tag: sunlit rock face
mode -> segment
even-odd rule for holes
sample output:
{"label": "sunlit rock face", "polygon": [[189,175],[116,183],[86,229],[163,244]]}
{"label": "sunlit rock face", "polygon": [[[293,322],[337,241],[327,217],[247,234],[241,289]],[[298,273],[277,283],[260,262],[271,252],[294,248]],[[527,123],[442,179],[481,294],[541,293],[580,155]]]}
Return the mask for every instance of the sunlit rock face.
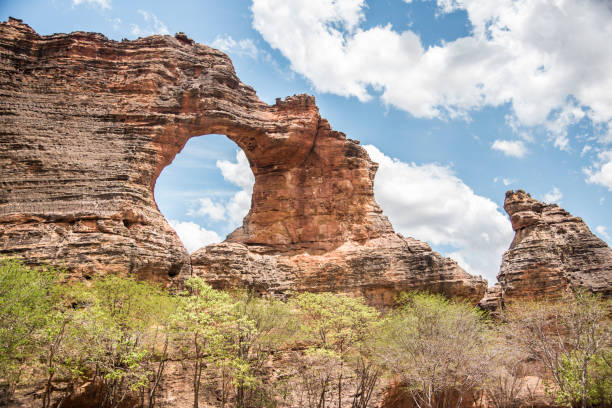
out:
{"label": "sunlit rock face", "polygon": [[506,192],[504,207],[510,218],[515,235],[510,247],[504,254],[498,278],[499,285],[488,290],[485,302],[491,308],[501,301],[526,300],[556,298],[576,288],[581,288],[608,296],[612,295],[612,251],[605,242],[595,236],[581,218],[575,217],[555,204],[546,204],[534,199],[522,190]]}
{"label": "sunlit rock face", "polygon": [[[359,143],[334,130],[320,115],[313,96],[297,95],[268,105],[260,100],[253,89],[239,81],[229,58],[220,51],[193,42],[183,34],[149,37],[131,41],[113,42],[100,34],[79,32],[41,36],[16,19],[0,24],[0,125],[0,164],[2,171],[0,197],[0,253],[17,255],[31,264],[50,263],[64,265],[76,277],[102,273],[130,274],[169,283],[193,274],[204,276],[218,287],[251,286],[262,292],[283,293],[289,290],[333,290],[367,294],[376,303],[389,303],[399,289],[418,288],[478,299],[483,295],[486,283],[465,273],[455,262],[432,251],[425,243],[397,236],[372,196],[376,166]],[[191,259],[171,227],[157,209],[152,192],[157,178],[191,137],[210,133],[224,134],[243,148],[255,177],[251,208],[242,225],[223,242],[197,251]]]}

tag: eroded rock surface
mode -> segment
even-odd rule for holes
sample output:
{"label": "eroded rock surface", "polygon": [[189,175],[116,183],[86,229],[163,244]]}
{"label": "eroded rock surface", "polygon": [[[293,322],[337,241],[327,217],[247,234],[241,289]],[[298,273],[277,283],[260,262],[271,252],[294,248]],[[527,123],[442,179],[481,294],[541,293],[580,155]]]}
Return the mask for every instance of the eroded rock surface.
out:
{"label": "eroded rock surface", "polygon": [[[238,80],[229,57],[219,51],[192,41],[184,35],[147,37],[133,41],[113,42],[100,34],[81,32],[41,36],[16,19],[0,24],[0,186],[0,254],[15,254],[31,264],[49,262],[64,265],[77,276],[112,272],[169,282],[196,272],[219,286],[249,285],[262,291],[281,292],[290,289],[361,291],[388,301],[393,290],[417,287],[479,299],[486,283],[465,273],[457,264],[432,251],[426,244],[397,236],[372,196],[376,166],[357,142],[336,131],[320,115],[312,96],[298,95],[268,105],[260,100],[253,89]],[[181,243],[156,206],[152,190],[162,169],[171,162],[190,137],[214,133],[225,134],[245,151],[255,178],[251,208],[242,225],[223,243],[196,252],[192,261]]]}
{"label": "eroded rock surface", "polygon": [[515,236],[508,250],[504,254],[498,277],[499,284],[489,289],[481,304],[490,308],[498,306],[503,301],[543,299],[558,297],[574,288],[581,288],[608,296],[612,295],[612,251],[605,242],[595,236],[581,218],[575,217],[557,205],[539,202],[523,191],[519,190],[506,192],[504,208],[510,217]]}
{"label": "eroded rock surface", "polygon": [[326,291],[340,292],[365,297],[370,304],[380,306],[393,305],[395,296],[401,291],[418,289],[470,299],[479,299],[484,292],[482,279],[463,274],[456,262],[435,252],[426,244],[411,238],[404,238],[395,234],[390,234],[361,243],[349,241],[334,249],[323,254],[293,253],[283,253],[267,254],[268,247],[249,246],[239,243],[222,243],[205,247],[192,254],[193,271],[215,286],[226,288],[238,286],[246,286],[260,293],[285,293],[290,290],[319,292]]}

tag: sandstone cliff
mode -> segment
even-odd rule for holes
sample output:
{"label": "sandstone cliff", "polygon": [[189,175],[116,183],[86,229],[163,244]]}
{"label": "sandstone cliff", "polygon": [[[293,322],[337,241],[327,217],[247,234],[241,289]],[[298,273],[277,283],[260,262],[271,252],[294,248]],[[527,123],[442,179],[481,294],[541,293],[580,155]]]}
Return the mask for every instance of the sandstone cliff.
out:
{"label": "sandstone cliff", "polygon": [[508,250],[504,253],[498,277],[498,284],[488,290],[481,304],[488,308],[494,308],[504,301],[541,299],[558,297],[574,288],[581,288],[608,296],[612,295],[612,251],[607,244],[592,233],[582,219],[573,216],[557,205],[539,202],[523,191],[507,191],[503,207],[510,217],[515,236]]}
{"label": "sandstone cliff", "polygon": [[[15,254],[31,264],[49,262],[64,265],[77,277],[100,273],[121,273],[168,282],[196,273],[204,276],[218,286],[249,285],[263,292],[281,293],[288,289],[311,290],[341,290],[369,295],[374,303],[388,304],[398,289],[419,288],[480,299],[487,283],[466,273],[454,261],[441,257],[422,242],[397,236],[373,198],[373,183],[377,166],[358,143],[333,130],[320,115],[312,96],[294,96],[270,106],[260,100],[253,89],[238,80],[229,57],[219,51],[192,41],[184,35],[147,37],[133,41],[113,42],[100,34],[81,32],[41,36],[17,19],[0,24],[0,166],[2,173],[0,196],[0,254]],[[198,251],[192,259],[157,208],[153,196],[153,187],[162,169],[170,163],[190,137],[214,133],[225,134],[245,151],[255,177],[251,208],[242,225],[225,242]]]}

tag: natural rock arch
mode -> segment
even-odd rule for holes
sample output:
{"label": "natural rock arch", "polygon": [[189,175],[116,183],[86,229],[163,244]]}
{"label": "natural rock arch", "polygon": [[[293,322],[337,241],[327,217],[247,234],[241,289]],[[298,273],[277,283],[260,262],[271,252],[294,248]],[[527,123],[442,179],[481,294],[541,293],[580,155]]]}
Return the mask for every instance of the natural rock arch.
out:
{"label": "natural rock arch", "polygon": [[[252,88],[239,82],[229,58],[219,51],[189,40],[185,35],[148,37],[132,41],[113,42],[100,34],[79,32],[41,36],[15,18],[0,25],[1,126],[0,159],[3,175],[0,197],[0,253],[16,254],[30,263],[63,262],[74,274],[129,273],[151,279],[173,281],[197,272],[218,286],[251,285],[261,291],[282,292],[288,289],[317,290],[339,290],[368,294],[374,303],[390,303],[398,289],[421,288],[479,299],[487,284],[465,273],[454,261],[444,258],[419,241],[397,236],[373,198],[373,182],[377,166],[358,143],[333,130],[320,115],[313,96],[299,95],[268,105],[260,100]],[[245,151],[255,177],[251,209],[244,222],[224,243],[198,251],[191,260],[178,238],[155,206],[153,194],[154,181],[191,137],[212,133],[225,134]]]}
{"label": "natural rock arch", "polygon": [[162,170],[154,185],[154,197],[157,207],[175,230],[188,252],[192,252],[206,245],[223,241],[227,235],[242,225],[243,220],[251,206],[254,177],[244,151],[224,134],[210,134],[190,138],[184,147],[175,157],[171,163]]}

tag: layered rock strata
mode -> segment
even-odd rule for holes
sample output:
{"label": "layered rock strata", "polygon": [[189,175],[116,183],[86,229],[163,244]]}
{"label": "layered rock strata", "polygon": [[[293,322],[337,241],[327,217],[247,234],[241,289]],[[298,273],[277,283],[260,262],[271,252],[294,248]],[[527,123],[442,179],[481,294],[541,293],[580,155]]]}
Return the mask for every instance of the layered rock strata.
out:
{"label": "layered rock strata", "polygon": [[546,204],[534,199],[522,190],[506,192],[504,208],[510,217],[515,236],[508,250],[504,253],[497,285],[489,289],[481,304],[489,308],[497,307],[503,302],[518,300],[550,299],[559,297],[575,288],[583,288],[589,291],[607,296],[612,295],[612,249],[603,241],[594,235],[581,218],[575,217],[555,204]]}
{"label": "layered rock strata", "polygon": [[310,254],[306,252],[268,253],[269,247],[250,246],[240,243],[222,243],[205,247],[192,254],[193,273],[203,277],[214,286],[224,288],[246,286],[259,293],[283,294],[292,291],[332,291],[365,297],[370,304],[378,306],[393,305],[395,296],[401,291],[416,289],[476,300],[483,296],[484,290],[482,279],[469,276],[460,270],[456,262],[435,252],[425,243],[393,234],[389,234],[360,243],[349,241],[334,249],[321,254]]}
{"label": "layered rock strata", "polygon": [[[100,34],[81,32],[41,36],[16,19],[0,24],[0,254],[15,254],[31,264],[49,262],[63,265],[78,276],[100,273],[121,273],[168,282],[198,273],[219,286],[252,286],[263,292],[283,292],[289,289],[328,290],[334,289],[368,293],[388,301],[397,289],[422,288],[479,299],[486,283],[465,273],[457,264],[432,251],[426,244],[397,236],[372,196],[376,166],[359,143],[334,130],[320,115],[312,96],[298,95],[268,105],[260,100],[253,89],[238,80],[229,57],[219,51],[192,41],[184,35],[147,37],[132,41],[113,42]],[[153,191],[157,177],[191,137],[208,134],[225,134],[245,151],[255,178],[251,209],[240,227],[223,243],[198,251],[191,260],[177,236],[156,207]]]}

